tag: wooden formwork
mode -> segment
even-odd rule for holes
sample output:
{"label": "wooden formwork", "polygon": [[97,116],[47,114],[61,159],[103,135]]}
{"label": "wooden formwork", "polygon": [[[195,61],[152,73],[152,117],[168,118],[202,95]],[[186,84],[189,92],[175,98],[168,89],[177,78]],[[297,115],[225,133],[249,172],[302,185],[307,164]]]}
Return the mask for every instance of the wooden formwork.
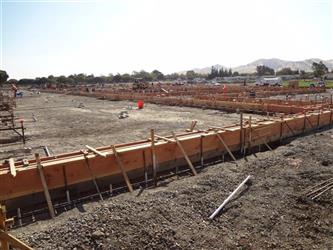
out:
{"label": "wooden formwork", "polygon": [[[233,86],[229,87],[233,92],[223,93],[223,88],[219,87],[209,86],[176,87],[172,86],[173,92],[164,93],[148,92],[137,92],[126,90],[117,90],[103,89],[92,92],[83,91],[77,88],[68,90],[68,94],[101,98],[109,100],[143,100],[150,103],[177,106],[184,106],[217,109],[228,111],[238,111],[258,113],[278,113],[293,114],[327,108],[333,105],[325,100],[319,101],[313,101],[277,100],[258,98],[250,98],[239,95],[247,90],[256,89],[260,96],[269,96],[292,93],[317,93],[325,90],[323,89],[309,89],[305,88],[299,89],[294,89],[275,87],[266,88],[258,87],[247,87]],[[58,91],[49,91],[59,93]]]}
{"label": "wooden formwork", "polygon": [[[21,120],[19,125],[17,125],[17,119],[15,116],[14,111],[16,107],[16,105],[15,98],[9,94],[12,94],[11,91],[6,93],[7,92],[3,91],[1,92],[0,93],[0,132],[3,131],[12,131],[18,135],[22,138],[23,143],[25,143],[25,138],[24,131],[25,129],[23,124],[23,120]],[[3,138],[0,138],[0,144],[4,142]]]}
{"label": "wooden formwork", "polygon": [[6,210],[5,206],[0,205],[0,245],[2,250],[9,250],[11,246],[16,248],[14,249],[28,250],[32,250],[32,248],[27,245],[13,236],[7,232],[8,230],[8,226],[12,225],[14,222],[13,218],[6,218]]}
{"label": "wooden formwork", "polygon": [[288,137],[298,135],[308,131],[312,131],[332,124],[333,116],[333,110],[325,110],[323,111],[294,115],[282,118],[258,121],[244,120],[243,124],[221,128],[209,128],[204,131],[196,131],[165,137],[155,135],[150,139],[128,143],[97,148],[88,152],[80,151],[48,157],[32,159],[27,162],[17,161],[10,164],[0,164],[0,203],[9,204],[12,200],[29,195],[44,192],[47,200],[52,203],[52,196],[46,195],[49,191],[93,180],[98,191],[97,179],[109,176],[122,176],[126,179],[128,173],[130,183],[132,178],[143,175],[146,168],[152,169],[154,165],[154,158],[158,164],[156,171],[174,168],[181,164],[184,165],[185,158],[190,168],[188,160],[192,162],[199,162],[201,157],[207,159],[226,153],[247,149],[259,145],[281,140]]}

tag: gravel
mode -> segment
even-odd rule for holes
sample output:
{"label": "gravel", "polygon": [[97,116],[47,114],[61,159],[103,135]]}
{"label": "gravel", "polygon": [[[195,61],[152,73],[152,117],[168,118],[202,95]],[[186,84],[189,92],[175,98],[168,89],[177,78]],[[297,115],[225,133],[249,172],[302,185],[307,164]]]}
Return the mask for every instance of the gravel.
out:
{"label": "gravel", "polygon": [[[36,249],[266,249],[270,248],[285,249],[333,249],[333,201],[332,190],[315,201],[306,199],[302,194],[310,187],[322,181],[333,177],[333,130],[327,130],[320,133],[306,136],[296,139],[287,145],[279,147],[272,152],[268,151],[249,156],[240,160],[238,166],[233,163],[223,163],[205,168],[198,176],[183,176],[155,189],[144,190],[140,195],[138,189],[132,194],[126,193],[108,199],[103,202],[94,202],[83,204],[84,211],[74,209],[60,215],[54,220],[43,221],[12,231],[12,233]],[[214,220],[210,221],[208,217],[249,173],[253,176],[253,180],[225,208]]]}

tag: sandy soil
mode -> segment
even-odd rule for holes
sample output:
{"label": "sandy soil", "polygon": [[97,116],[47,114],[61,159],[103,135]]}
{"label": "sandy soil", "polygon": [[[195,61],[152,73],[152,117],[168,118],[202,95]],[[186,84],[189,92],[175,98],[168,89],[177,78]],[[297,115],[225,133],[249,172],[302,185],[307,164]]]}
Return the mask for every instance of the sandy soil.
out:
{"label": "sandy soil", "polygon": [[[280,146],[272,152],[269,151],[252,155],[238,161],[238,166],[232,163],[224,163],[205,168],[197,177],[186,176],[155,189],[145,190],[140,195],[137,190],[133,194],[125,193],[101,202],[86,203],[83,210],[74,209],[59,216],[53,221],[44,221],[13,231],[15,235],[37,249],[270,249],[333,249],[333,191],[328,192],[315,201],[304,198],[304,192],[310,187],[322,181],[333,177],[333,129],[299,138],[284,146]],[[222,202],[235,187],[250,173],[253,177],[251,184],[247,185],[236,198],[232,200],[215,220],[211,221],[207,218]]]}
{"label": "sandy soil", "polygon": [[[120,143],[124,143],[148,138],[150,135],[150,129],[154,128],[157,134],[164,135],[170,135],[170,131],[184,131],[189,128],[192,120],[198,120],[197,128],[206,128],[210,125],[220,126],[229,125],[239,122],[239,115],[213,110],[204,110],[195,108],[181,107],[173,107],[150,104],[145,104],[144,109],[140,110],[136,109],[136,103],[125,101],[109,101],[86,97],[44,93],[37,95],[25,91],[25,96],[21,99],[17,98],[17,109],[16,114],[26,120],[26,130],[27,142],[25,146],[20,142],[10,144],[0,145],[0,160],[10,157],[21,157],[37,152],[44,154],[40,147],[47,146],[53,154],[63,153],[83,149],[85,144],[96,147]],[[127,111],[130,117],[123,119],[119,119],[118,114],[122,111]],[[1,134],[6,138],[17,137],[11,130],[10,132]],[[33,123],[33,116],[38,120]],[[256,114],[251,117],[261,117]],[[32,150],[24,150],[24,148],[31,148]],[[133,107],[133,109],[128,109],[128,107]]]}

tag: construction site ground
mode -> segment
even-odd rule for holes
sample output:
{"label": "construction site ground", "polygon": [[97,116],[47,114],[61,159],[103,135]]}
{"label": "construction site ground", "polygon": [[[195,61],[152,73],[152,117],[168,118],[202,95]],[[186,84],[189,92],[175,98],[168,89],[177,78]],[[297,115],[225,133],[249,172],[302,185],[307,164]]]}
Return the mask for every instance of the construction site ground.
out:
{"label": "construction site ground", "polygon": [[[238,164],[227,162],[205,167],[198,176],[184,175],[163,180],[156,189],[137,190],[133,193],[124,193],[107,199],[103,202],[88,202],[59,215],[53,220],[40,221],[11,231],[17,237],[37,249],[229,249],[265,249],[269,248],[284,249],[333,249],[333,207],[332,190],[321,196],[315,201],[304,196],[308,188],[333,177],[333,129],[321,131],[285,141],[285,145],[277,147],[273,151],[259,152],[238,160]],[[39,95],[30,93],[18,101],[18,114],[26,119],[28,143],[24,146],[18,142],[1,147],[1,157],[29,155],[39,150],[41,146],[48,146],[54,154],[83,149],[84,145],[99,146],[148,138],[150,128],[155,128],[160,135],[169,135],[171,131],[183,131],[188,128],[192,120],[198,120],[198,127],[205,128],[211,125],[223,126],[239,122],[239,115],[210,110],[192,108],[163,106],[147,104],[143,110],[128,109],[128,106],[136,107],[135,103],[123,101],[113,102],[100,100],[93,98],[43,93]],[[213,221],[207,219],[210,215],[248,174],[252,176],[252,180],[225,208]],[[129,118],[118,119],[118,114],[122,111],[128,111]],[[29,146],[32,150],[21,150]],[[33,115],[37,121],[32,121]]]}
{"label": "construction site ground", "polygon": [[[289,141],[273,150],[254,154],[238,160],[238,165],[230,162],[222,163],[204,168],[198,176],[181,176],[177,181],[175,177],[162,182],[158,188],[122,194],[108,199],[103,202],[91,202],[62,214],[54,220],[41,221],[11,232],[15,235],[37,249],[209,249],[333,249],[333,207],[332,190],[315,201],[303,197],[308,188],[333,176],[333,130],[331,129],[300,137]],[[208,219],[210,215],[247,175],[252,175],[252,183],[242,190],[212,222]]]}
{"label": "construction site ground", "polygon": [[[166,106],[150,104],[146,103],[143,109],[137,110],[137,103],[128,101],[110,101],[87,97],[45,93],[38,94],[24,90],[24,98],[17,98],[17,103],[16,116],[25,120],[27,142],[24,146],[19,137],[12,131],[2,132],[5,139],[14,142],[0,145],[0,160],[6,159],[10,157],[21,158],[29,156],[38,151],[42,156],[44,153],[41,147],[47,146],[52,154],[56,154],[74,151],[84,149],[86,144],[94,147],[105,146],[117,143],[126,143],[137,140],[146,139],[150,136],[150,129],[154,128],[157,134],[164,135],[170,135],[171,131],[179,132],[183,132],[190,127],[192,120],[198,120],[198,128],[204,129],[211,125],[218,126],[225,126],[234,124],[239,122],[239,115],[235,113],[227,113],[215,110],[191,108],[187,107]],[[118,118],[119,113],[123,111],[127,111],[129,117],[121,119]],[[252,118],[261,117],[257,115],[252,115]]]}

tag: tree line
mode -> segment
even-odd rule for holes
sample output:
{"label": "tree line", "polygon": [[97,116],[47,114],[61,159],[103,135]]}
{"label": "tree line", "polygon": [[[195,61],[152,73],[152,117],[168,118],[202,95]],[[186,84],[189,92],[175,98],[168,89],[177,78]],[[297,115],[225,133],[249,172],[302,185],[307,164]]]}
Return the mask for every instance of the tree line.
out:
{"label": "tree line", "polygon": [[39,77],[32,79],[28,79],[24,78],[19,80],[13,79],[8,80],[9,77],[6,71],[0,69],[0,83],[5,83],[5,82],[17,84],[31,85],[36,84],[36,85],[51,84],[63,84],[76,85],[74,84],[118,83],[133,82],[137,79],[141,79],[144,81],[148,81],[179,80],[177,79],[186,80],[192,80],[196,78],[203,78],[210,80],[219,77],[224,77],[254,75],[260,76],[269,75],[298,75],[302,78],[318,77],[322,78],[324,74],[328,73],[328,68],[321,60],[319,63],[313,62],[312,67],[313,72],[298,71],[287,67],[275,72],[274,69],[264,65],[260,65],[256,67],[256,72],[252,74],[239,74],[237,71],[233,72],[232,69],[219,68],[212,66],[209,74],[201,74],[191,70],[188,71],[184,74],[174,73],[165,75],[161,72],[157,70],[153,70],[152,72],[143,71],[135,71],[130,74],[127,73],[123,74],[115,74],[117,75],[110,74],[107,76],[95,76],[92,74],[74,74],[67,76],[62,75],[60,76],[55,76],[51,75],[47,77]]}
{"label": "tree line", "polygon": [[208,74],[207,79],[213,79],[217,77],[226,77],[239,76],[239,73],[237,71],[233,72],[232,73],[232,69],[224,69],[223,67],[219,69],[216,67],[212,66],[211,70],[212,71]]}

